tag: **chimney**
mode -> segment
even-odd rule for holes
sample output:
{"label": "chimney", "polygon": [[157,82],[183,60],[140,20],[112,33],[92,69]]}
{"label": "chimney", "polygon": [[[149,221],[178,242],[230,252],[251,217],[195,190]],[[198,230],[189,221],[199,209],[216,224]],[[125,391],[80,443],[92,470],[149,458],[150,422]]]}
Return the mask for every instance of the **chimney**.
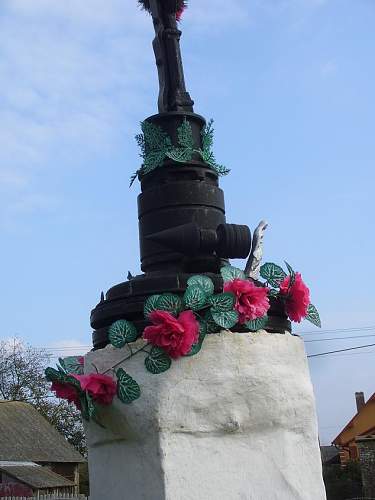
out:
{"label": "chimney", "polygon": [[364,392],[355,392],[356,403],[357,407],[357,411],[359,412],[365,404]]}

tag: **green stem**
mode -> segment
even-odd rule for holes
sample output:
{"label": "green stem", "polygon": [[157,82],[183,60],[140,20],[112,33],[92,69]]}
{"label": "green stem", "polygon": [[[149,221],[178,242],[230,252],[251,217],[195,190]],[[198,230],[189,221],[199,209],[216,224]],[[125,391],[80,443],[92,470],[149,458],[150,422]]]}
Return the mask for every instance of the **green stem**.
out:
{"label": "green stem", "polygon": [[149,354],[149,350],[148,352],[145,348],[146,347],[150,344],[146,344],[146,346],[143,346],[135,351],[132,350],[128,344],[131,354],[122,359],[118,362],[103,372],[103,374],[105,374],[109,372],[114,370],[117,367],[124,362],[142,351],[147,353],[148,354]]}

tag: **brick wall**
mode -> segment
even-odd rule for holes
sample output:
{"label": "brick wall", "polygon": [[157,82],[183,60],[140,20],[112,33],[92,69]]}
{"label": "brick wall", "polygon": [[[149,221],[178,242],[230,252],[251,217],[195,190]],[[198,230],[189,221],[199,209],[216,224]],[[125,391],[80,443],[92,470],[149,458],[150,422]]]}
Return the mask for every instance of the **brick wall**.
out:
{"label": "brick wall", "polygon": [[375,497],[375,435],[355,439],[358,447],[361,469],[363,488],[363,495],[366,497]]}

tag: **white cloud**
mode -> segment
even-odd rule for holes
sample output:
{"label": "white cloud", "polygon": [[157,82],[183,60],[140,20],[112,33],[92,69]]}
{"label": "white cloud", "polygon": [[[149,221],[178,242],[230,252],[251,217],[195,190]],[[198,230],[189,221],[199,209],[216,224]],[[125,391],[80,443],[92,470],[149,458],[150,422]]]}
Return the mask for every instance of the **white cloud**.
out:
{"label": "white cloud", "polygon": [[143,76],[153,70],[153,58],[150,46],[150,20],[139,11],[133,0],[64,0],[6,0],[2,5],[2,15],[0,19],[0,71],[2,75],[0,86],[0,188],[9,195],[0,199],[0,210],[4,211],[4,203],[18,203],[20,198],[35,196],[31,186],[35,173],[47,168],[58,168],[64,163],[68,168],[111,151],[126,126],[125,120],[137,109],[148,105],[144,97],[150,80]]}
{"label": "white cloud", "polygon": [[91,349],[91,345],[84,344],[80,341],[76,339],[64,339],[53,343],[47,347],[48,351],[55,357],[80,356],[85,354]]}

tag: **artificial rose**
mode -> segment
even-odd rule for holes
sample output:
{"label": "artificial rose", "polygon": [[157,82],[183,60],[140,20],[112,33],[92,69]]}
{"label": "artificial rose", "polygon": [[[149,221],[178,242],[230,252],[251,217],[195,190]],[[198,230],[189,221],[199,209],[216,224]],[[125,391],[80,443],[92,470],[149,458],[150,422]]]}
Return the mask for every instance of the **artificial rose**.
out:
{"label": "artificial rose", "polygon": [[310,300],[310,293],[309,289],[302,280],[301,274],[297,272],[295,275],[294,283],[289,287],[290,283],[290,276],[285,278],[280,285],[280,294],[285,297],[285,309],[288,316],[292,321],[299,322],[306,317]]}
{"label": "artificial rose", "polygon": [[117,384],[111,377],[106,375],[92,373],[87,375],[79,375],[73,374],[72,376],[79,381],[81,386],[82,390],[86,391],[91,396],[93,400],[100,404],[105,405],[111,404],[113,399],[116,394],[117,390]]}
{"label": "artificial rose", "polygon": [[65,399],[70,403],[74,403],[79,410],[81,406],[77,389],[71,384],[54,381],[51,386],[51,390],[55,393],[58,398]]}
{"label": "artificial rose", "polygon": [[184,6],[182,6],[176,13],[176,19],[177,21],[181,21],[182,16],[184,11],[186,7]]}
{"label": "artificial rose", "polygon": [[243,324],[249,321],[265,316],[270,306],[268,296],[268,288],[256,286],[253,282],[237,278],[224,284],[224,292],[230,292],[234,294],[236,299],[235,308],[239,314],[239,323]]}
{"label": "artificial rose", "polygon": [[191,310],[184,311],[176,319],[170,312],[158,310],[150,313],[149,318],[154,325],[145,328],[143,334],[143,338],[152,344],[162,348],[174,359],[189,353],[193,344],[198,341],[199,328],[199,324]]}

